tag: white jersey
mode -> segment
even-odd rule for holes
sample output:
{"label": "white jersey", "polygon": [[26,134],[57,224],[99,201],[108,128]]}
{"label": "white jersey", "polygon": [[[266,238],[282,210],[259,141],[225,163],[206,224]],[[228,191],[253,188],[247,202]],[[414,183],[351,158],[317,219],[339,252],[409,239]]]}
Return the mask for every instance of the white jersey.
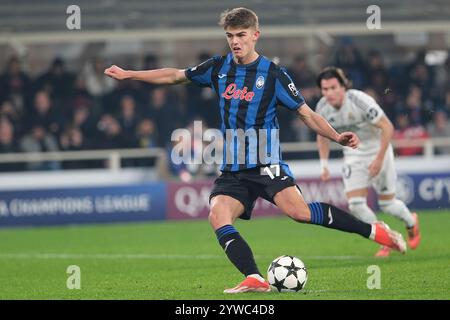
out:
{"label": "white jersey", "polygon": [[363,158],[368,160],[376,155],[380,148],[381,130],[373,125],[383,117],[384,112],[374,99],[364,92],[355,89],[351,89],[346,91],[343,105],[338,109],[329,104],[324,96],[321,98],[316,107],[316,112],[320,114],[334,127],[337,132],[341,133],[347,131],[353,132],[359,137],[360,141],[358,148],[354,149],[347,147],[343,147],[345,161],[360,160]]}

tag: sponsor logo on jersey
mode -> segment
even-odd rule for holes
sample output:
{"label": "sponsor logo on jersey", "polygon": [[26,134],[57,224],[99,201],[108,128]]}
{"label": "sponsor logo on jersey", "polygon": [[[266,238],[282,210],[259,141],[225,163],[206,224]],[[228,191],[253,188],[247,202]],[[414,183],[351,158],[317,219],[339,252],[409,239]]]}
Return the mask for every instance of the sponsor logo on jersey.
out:
{"label": "sponsor logo on jersey", "polygon": [[288,84],[288,88],[289,88],[293,96],[298,96],[299,93],[294,83],[292,82]]}
{"label": "sponsor logo on jersey", "polygon": [[226,99],[228,100],[235,99],[249,101],[247,102],[252,101],[253,98],[255,94],[253,91],[248,91],[248,90],[247,86],[242,89],[236,89],[237,85],[234,83],[230,83],[227,87],[221,96]]}

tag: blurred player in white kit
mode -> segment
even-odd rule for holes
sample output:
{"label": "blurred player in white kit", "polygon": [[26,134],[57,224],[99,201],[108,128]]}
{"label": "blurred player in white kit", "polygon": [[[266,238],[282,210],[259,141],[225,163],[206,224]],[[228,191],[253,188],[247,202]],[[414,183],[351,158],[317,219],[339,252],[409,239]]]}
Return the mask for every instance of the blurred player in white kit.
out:
{"label": "blurred player in white kit", "polygon": [[[367,223],[377,222],[376,214],[367,206],[367,199],[369,187],[373,186],[378,196],[378,203],[382,211],[396,217],[404,222],[407,228],[408,242],[411,249],[415,249],[419,244],[421,239],[417,214],[411,212],[402,201],[396,198],[396,175],[393,149],[390,143],[394,130],[393,125],[373,98],[361,91],[350,88],[350,83],[341,69],[333,67],[327,67],[317,76],[317,83],[323,96],[317,104],[316,112],[320,114],[339,132],[350,131],[355,132],[360,139],[360,146],[356,149],[343,147],[344,158],[343,179],[350,212],[359,219]],[[322,169],[321,176],[322,180],[327,180],[329,176],[328,164],[329,150],[329,139],[317,134],[317,141]],[[375,255],[379,257],[386,257],[390,255],[391,249],[383,245]]]}

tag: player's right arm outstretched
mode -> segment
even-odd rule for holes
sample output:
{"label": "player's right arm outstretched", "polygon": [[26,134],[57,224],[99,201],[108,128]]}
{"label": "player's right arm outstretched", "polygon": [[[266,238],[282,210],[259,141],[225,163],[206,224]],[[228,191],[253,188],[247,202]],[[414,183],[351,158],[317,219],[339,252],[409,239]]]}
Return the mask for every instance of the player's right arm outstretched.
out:
{"label": "player's right arm outstretched", "polygon": [[127,79],[136,80],[147,82],[153,84],[177,84],[188,83],[189,81],[185,74],[185,70],[181,69],[170,68],[166,68],[151,70],[137,71],[129,70],[125,70],[115,65],[105,69],[104,73],[109,76],[115,79],[119,80],[123,80]]}

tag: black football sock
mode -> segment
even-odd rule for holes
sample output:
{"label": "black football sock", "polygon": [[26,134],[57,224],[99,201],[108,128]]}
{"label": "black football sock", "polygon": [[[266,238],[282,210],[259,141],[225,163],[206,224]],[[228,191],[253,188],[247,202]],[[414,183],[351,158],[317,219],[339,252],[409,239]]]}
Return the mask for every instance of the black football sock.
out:
{"label": "black football sock", "polygon": [[360,235],[368,239],[371,234],[372,229],[372,225],[361,221],[357,219],[352,215],[332,205],[321,202],[313,202],[308,204],[311,212],[311,224],[321,225],[325,227],[347,232],[360,234]]}
{"label": "black football sock", "polygon": [[216,230],[216,235],[219,242],[229,259],[240,272],[246,276],[253,274],[257,274],[261,275],[258,269],[252,252],[249,246],[232,225],[226,225]]}

